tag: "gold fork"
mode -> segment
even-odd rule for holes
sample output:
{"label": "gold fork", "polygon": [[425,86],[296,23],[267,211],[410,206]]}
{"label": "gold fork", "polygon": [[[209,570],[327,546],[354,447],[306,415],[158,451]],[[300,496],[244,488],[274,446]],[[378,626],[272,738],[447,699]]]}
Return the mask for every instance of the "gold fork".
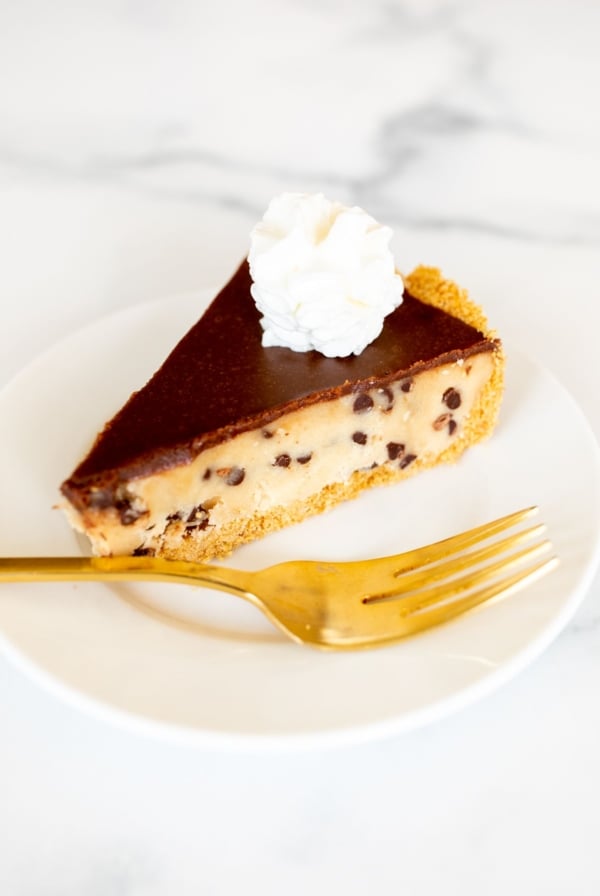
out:
{"label": "gold fork", "polygon": [[[490,542],[494,536],[523,522],[538,510],[533,506],[436,543],[392,556],[361,561],[341,562],[289,561],[255,572],[150,557],[74,558],[0,558],[0,582],[28,582],[89,580],[112,581],[163,581],[202,585],[229,592],[248,600],[295,641],[330,649],[364,648],[392,642],[448,621],[495,597],[511,594],[556,566],[558,557],[538,559],[552,547],[548,540],[538,540],[545,528],[541,523]],[[485,545],[469,551],[464,550],[487,541]]]}

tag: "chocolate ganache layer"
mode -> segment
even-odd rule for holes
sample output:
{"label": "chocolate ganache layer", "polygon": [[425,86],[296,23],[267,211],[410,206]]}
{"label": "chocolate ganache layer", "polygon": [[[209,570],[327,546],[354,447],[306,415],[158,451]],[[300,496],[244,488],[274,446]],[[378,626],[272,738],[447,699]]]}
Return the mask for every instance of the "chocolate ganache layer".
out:
{"label": "chocolate ganache layer", "polygon": [[121,483],[190,462],[200,452],[244,432],[265,425],[295,409],[384,385],[402,376],[410,377],[426,369],[495,348],[497,342],[463,321],[406,293],[401,305],[386,317],[381,335],[358,356],[328,358],[315,351],[296,352],[286,348],[263,347],[259,313],[250,294],[251,277],[245,260],[197,323],[184,336],[149,382],[132,396],[98,436],[90,452],[60,489],[76,507],[107,506],[115,500],[115,493]]}

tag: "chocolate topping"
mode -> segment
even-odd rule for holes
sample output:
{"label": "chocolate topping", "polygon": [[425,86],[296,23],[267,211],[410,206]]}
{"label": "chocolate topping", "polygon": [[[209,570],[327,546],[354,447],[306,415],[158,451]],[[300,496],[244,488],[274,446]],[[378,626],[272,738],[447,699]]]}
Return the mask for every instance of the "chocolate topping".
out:
{"label": "chocolate topping", "polygon": [[401,377],[410,377],[422,370],[495,348],[496,343],[468,324],[405,293],[403,303],[386,318],[381,335],[358,356],[330,359],[314,351],[303,353],[284,348],[263,348],[259,313],[250,295],[250,274],[246,260],[196,324],[184,336],[146,386],[134,394],[100,434],[88,455],[62,487],[63,494],[82,510],[93,501],[96,507],[110,504],[119,483],[191,461],[202,450],[227,440],[244,431],[269,424],[286,412],[351,393],[359,393],[355,406],[367,401],[366,390],[384,386]]}

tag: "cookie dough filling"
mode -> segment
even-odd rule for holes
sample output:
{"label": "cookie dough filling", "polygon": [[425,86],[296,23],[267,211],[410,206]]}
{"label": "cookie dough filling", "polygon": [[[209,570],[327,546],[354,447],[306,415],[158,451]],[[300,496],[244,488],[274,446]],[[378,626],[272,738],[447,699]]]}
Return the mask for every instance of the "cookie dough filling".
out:
{"label": "cookie dough filling", "polygon": [[[413,377],[409,377],[285,415],[265,427],[240,434],[224,445],[207,449],[187,465],[134,481],[125,487],[112,508],[87,510],[84,526],[97,554],[158,555],[200,560],[228,554],[236,545],[321,511],[371,485],[397,480],[443,460],[443,456],[461,450],[469,417],[493,371],[490,355],[482,352]],[[72,522],[77,526],[79,519],[73,514]]]}

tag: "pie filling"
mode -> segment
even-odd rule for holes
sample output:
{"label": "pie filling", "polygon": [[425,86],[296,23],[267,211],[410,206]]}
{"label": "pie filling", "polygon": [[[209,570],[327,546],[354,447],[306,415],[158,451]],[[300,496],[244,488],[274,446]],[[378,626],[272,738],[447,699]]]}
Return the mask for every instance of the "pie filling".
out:
{"label": "pie filling", "polygon": [[241,433],[222,443],[201,451],[192,461],[145,477],[132,479],[119,487],[114,505],[100,508],[88,507],[81,512],[69,503],[64,507],[73,525],[91,539],[94,551],[99,555],[158,554],[193,560],[203,560],[226,555],[237,544],[326,508],[320,497],[339,483],[340,495],[351,497],[347,483],[354,482],[354,492],[371,485],[402,478],[420,468],[434,465],[450,447],[449,459],[454,459],[468,444],[485,433],[467,433],[469,418],[494,370],[493,352],[485,351],[364,392],[356,392],[291,411],[267,426]]}

